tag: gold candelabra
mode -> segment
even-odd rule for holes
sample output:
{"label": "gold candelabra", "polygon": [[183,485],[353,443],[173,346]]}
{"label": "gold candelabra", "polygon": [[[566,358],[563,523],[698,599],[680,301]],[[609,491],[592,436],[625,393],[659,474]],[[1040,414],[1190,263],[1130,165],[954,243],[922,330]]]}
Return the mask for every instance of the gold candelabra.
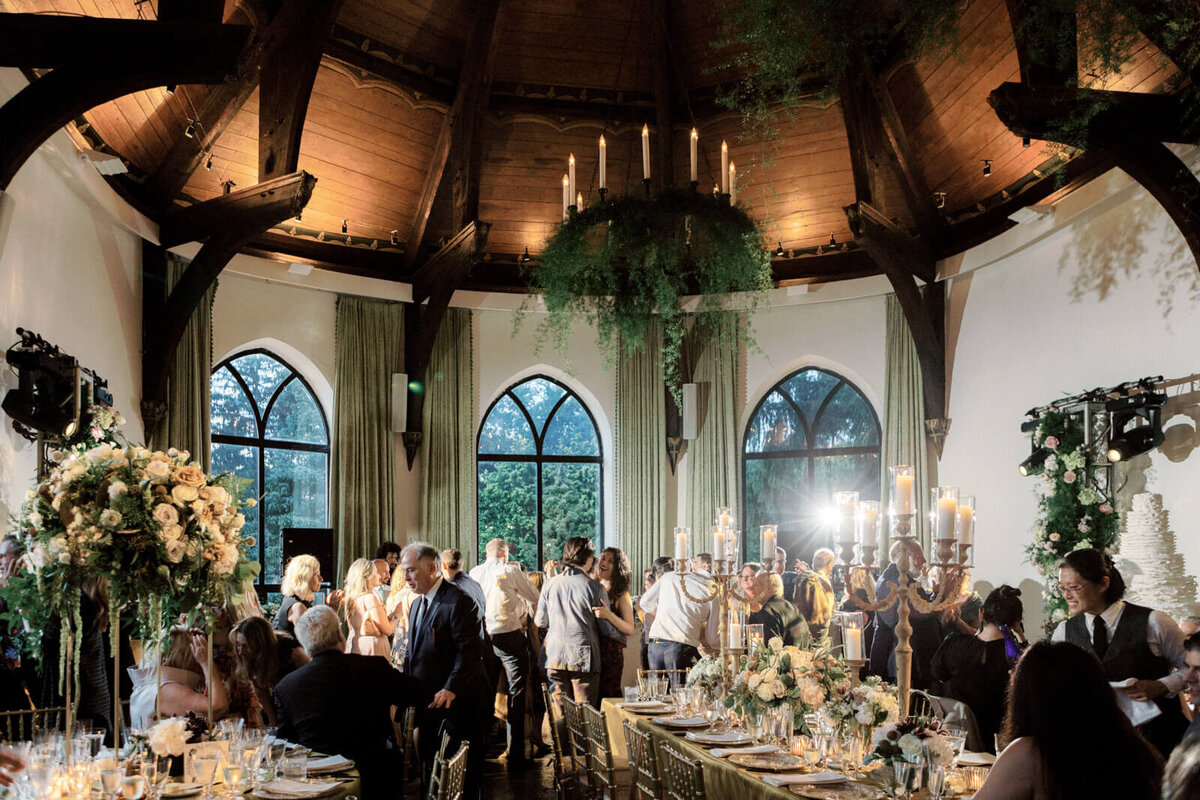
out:
{"label": "gold candelabra", "polygon": [[722,675],[722,683],[725,690],[730,688],[732,674],[737,670],[731,659],[736,658],[744,651],[745,647],[731,647],[728,628],[729,602],[731,597],[735,600],[749,604],[751,599],[737,591],[736,581],[739,576],[736,570],[736,561],[731,559],[722,559],[713,561],[713,571],[707,574],[712,580],[711,590],[707,596],[698,597],[692,594],[687,585],[688,569],[680,570],[680,586],[684,596],[694,603],[712,603],[719,614],[718,628],[719,650]]}

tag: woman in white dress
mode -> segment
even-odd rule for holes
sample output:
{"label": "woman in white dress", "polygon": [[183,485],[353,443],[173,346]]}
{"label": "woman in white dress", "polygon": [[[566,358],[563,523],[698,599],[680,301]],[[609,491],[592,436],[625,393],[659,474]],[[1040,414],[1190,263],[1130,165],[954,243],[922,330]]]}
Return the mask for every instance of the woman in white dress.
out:
{"label": "woman in white dress", "polygon": [[146,728],[156,721],[155,711],[156,699],[161,694],[159,714],[161,718],[185,715],[190,711],[202,716],[208,715],[208,694],[200,687],[212,687],[214,717],[223,714],[228,704],[228,696],[224,680],[219,674],[211,681],[207,668],[207,642],[204,636],[190,633],[186,628],[171,629],[167,642],[168,650],[162,661],[161,672],[152,664],[128,670],[134,684],[129,705],[133,728]]}
{"label": "woman in white dress", "polygon": [[383,603],[374,591],[381,583],[380,573],[370,559],[357,559],[350,566],[347,572],[340,609],[349,629],[345,652],[389,657],[391,648],[389,638],[395,629],[395,623],[389,618]]}

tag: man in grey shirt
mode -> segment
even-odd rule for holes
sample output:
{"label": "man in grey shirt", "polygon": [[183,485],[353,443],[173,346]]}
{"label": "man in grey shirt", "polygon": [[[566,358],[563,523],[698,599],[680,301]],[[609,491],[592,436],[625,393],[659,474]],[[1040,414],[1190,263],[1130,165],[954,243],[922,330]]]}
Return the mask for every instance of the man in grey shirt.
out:
{"label": "man in grey shirt", "polygon": [[563,571],[545,582],[534,621],[539,628],[548,627],[545,646],[548,675],[561,692],[568,694],[578,702],[587,702],[599,708],[600,624],[593,609],[609,604],[602,585],[587,574],[594,560],[594,550],[591,541],[583,537],[570,537],[565,544],[562,556]]}

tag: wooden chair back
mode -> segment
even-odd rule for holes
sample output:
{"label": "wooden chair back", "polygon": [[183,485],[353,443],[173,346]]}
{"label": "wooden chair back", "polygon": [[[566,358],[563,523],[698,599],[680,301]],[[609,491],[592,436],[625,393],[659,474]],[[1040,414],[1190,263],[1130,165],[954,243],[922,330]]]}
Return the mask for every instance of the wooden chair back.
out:
{"label": "wooden chair back", "polygon": [[664,797],[668,800],[706,800],[702,763],[689,758],[666,741],[660,741],[658,751]]}
{"label": "wooden chair back", "polygon": [[586,776],[589,788],[594,789],[595,779],[590,768],[589,747],[585,721],[579,704],[564,694],[559,694],[567,736],[566,747],[573,772],[580,777],[578,788],[582,788],[582,776]]}
{"label": "wooden chair back", "polygon": [[651,735],[638,729],[633,721],[626,718],[623,722],[623,732],[626,742],[633,787],[633,800],[662,800],[662,786],[657,757]]}
{"label": "wooden chair back", "polygon": [[42,709],[34,708],[0,712],[0,741],[12,742],[33,740],[38,732],[50,730],[60,730],[64,727],[66,715],[66,707],[53,707]]}

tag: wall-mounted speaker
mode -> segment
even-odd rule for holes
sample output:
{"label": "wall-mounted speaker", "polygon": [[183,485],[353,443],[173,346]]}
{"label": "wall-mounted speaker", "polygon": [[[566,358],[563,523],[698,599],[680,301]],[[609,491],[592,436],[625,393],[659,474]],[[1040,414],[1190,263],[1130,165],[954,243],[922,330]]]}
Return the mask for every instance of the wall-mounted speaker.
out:
{"label": "wall-mounted speaker", "polygon": [[682,422],[681,426],[682,438],[686,440],[696,439],[697,433],[697,384],[693,383],[682,384],[681,391],[682,406],[681,411]]}
{"label": "wall-mounted speaker", "polygon": [[402,433],[406,431],[407,419],[407,408],[408,376],[404,373],[394,373],[391,378],[391,430],[395,433]]}

